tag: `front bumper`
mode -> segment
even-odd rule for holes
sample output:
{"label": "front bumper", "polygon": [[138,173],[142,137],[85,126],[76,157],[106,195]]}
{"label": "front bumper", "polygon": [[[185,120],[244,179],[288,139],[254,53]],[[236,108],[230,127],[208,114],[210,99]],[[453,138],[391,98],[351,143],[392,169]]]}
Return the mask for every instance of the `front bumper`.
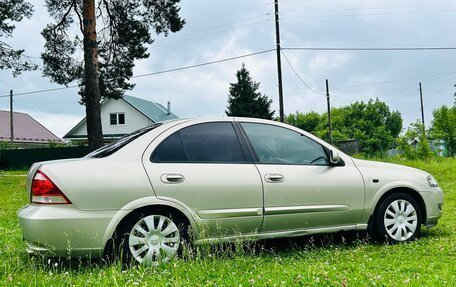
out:
{"label": "front bumper", "polygon": [[439,187],[435,187],[428,191],[420,192],[423,198],[426,206],[426,221],[422,223],[427,227],[431,227],[435,226],[438,222],[443,213],[443,207],[444,197],[442,189]]}
{"label": "front bumper", "polygon": [[23,237],[26,242],[26,249],[28,253],[42,254],[50,256],[83,256],[100,257],[103,252],[105,242],[102,241],[108,226],[116,211],[83,211],[78,209],[72,205],[49,205],[31,204],[18,211],[19,223],[22,229]]}

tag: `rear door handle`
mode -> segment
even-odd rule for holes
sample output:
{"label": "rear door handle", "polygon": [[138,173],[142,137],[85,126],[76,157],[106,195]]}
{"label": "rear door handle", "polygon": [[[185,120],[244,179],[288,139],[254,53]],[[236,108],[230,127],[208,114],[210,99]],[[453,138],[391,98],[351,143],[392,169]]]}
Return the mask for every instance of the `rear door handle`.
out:
{"label": "rear door handle", "polygon": [[265,177],[266,182],[273,183],[279,183],[284,181],[284,176],[280,174],[266,174]]}
{"label": "rear door handle", "polygon": [[182,183],[185,179],[183,175],[179,174],[163,174],[161,177],[161,181],[164,183],[170,184],[170,183],[174,184],[178,183]]}

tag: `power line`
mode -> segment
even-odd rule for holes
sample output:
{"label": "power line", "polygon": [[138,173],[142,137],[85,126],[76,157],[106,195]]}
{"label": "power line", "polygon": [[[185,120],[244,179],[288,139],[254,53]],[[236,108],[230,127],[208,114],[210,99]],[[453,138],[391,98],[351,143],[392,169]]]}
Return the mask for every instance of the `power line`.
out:
{"label": "power line", "polygon": [[[155,40],[151,46],[153,48],[159,46],[165,46],[177,44],[185,41],[197,38],[201,38],[230,31],[242,29],[263,23],[271,21],[272,20],[268,17],[272,14],[267,13],[256,17],[252,17],[245,21],[246,23],[240,26],[230,27],[231,26],[238,25],[243,22],[236,21],[232,23],[216,26],[206,29],[196,31],[186,34],[181,34],[176,36],[170,37],[166,37]],[[30,59],[41,59],[36,56],[29,56],[22,54]],[[258,18],[264,18],[263,20],[252,22],[247,22]],[[219,30],[217,29],[224,27],[229,27],[225,29]]]}
{"label": "power line", "polygon": [[[183,39],[193,38],[190,36],[204,33],[203,35],[210,35],[214,32],[210,33],[205,33],[206,32],[210,32],[216,30],[215,32],[222,32],[234,29],[237,29],[253,25],[254,24],[265,22],[269,19],[270,13],[267,13],[260,15],[246,19],[247,20],[238,21],[210,27],[205,29],[194,31],[187,33],[180,34],[173,36],[169,37],[165,37],[161,39],[154,41],[154,44],[157,43],[172,41],[172,40],[185,38]],[[235,26],[237,27],[232,27],[228,29],[225,29],[217,31],[218,28],[230,27],[231,26]],[[258,21],[252,22],[253,20],[262,18],[269,18],[267,19],[263,19],[262,21]]]}
{"label": "power line", "polygon": [[229,31],[241,29],[262,23],[265,23],[270,21],[272,19],[265,19],[263,20],[246,24],[242,26],[229,28],[212,32],[203,34],[199,33],[193,33],[188,35],[194,35],[192,36],[188,36],[184,35],[176,37],[170,38],[165,38],[161,40],[155,41],[153,45],[150,47],[154,47],[167,45],[171,45],[192,39],[196,38],[200,38],[212,35],[223,33]]}
{"label": "power line", "polygon": [[266,2],[268,3],[253,6],[243,9],[225,13],[198,20],[194,21],[190,21],[190,22],[186,24],[188,25],[196,23],[203,22],[216,19],[223,17],[240,13],[251,10],[261,7],[270,5],[273,2]]}
{"label": "power line", "polygon": [[374,82],[356,85],[348,86],[343,86],[332,88],[334,90],[346,89],[351,88],[356,88],[370,86],[378,85],[382,85],[399,82],[412,80],[417,79],[428,78],[437,77],[436,79],[451,75],[456,73],[456,71],[454,71],[447,73],[443,74],[439,74],[425,75],[412,77],[394,80],[390,80],[378,82]]}
{"label": "power line", "polygon": [[344,48],[330,47],[286,47],[281,50],[289,50],[312,51],[426,51],[447,50],[456,50],[456,47],[348,47]]}
{"label": "power line", "polygon": [[322,101],[326,98],[322,97],[318,97],[313,100],[308,102],[302,106],[301,107],[301,108],[296,110],[299,111],[297,112],[302,111],[306,108],[310,106],[312,106],[317,103],[317,102]]}
{"label": "power line", "polygon": [[[55,88],[40,90],[33,91],[20,93],[16,93],[12,96],[17,96],[24,95],[40,93],[52,91],[63,90],[73,88],[79,87],[76,85],[72,86],[68,86],[59,88]],[[2,95],[4,96],[0,96],[1,98],[8,97],[10,96],[8,95]]]}
{"label": "power line", "polygon": [[[305,86],[315,94],[322,95],[322,94],[312,89],[298,74],[282,50],[318,51],[424,51],[429,50],[433,51],[442,50],[456,50],[456,47],[379,47],[366,48],[360,47],[343,48],[329,47],[290,47],[281,49],[282,53],[288,64],[296,75]],[[275,49],[270,49],[228,58],[192,65],[149,73],[133,76],[130,78],[137,78],[161,74],[195,68],[215,64],[238,59],[258,55],[275,51]],[[31,91],[19,93],[15,93],[14,96],[27,95],[62,90],[79,87],[77,85],[73,85],[71,86]],[[0,96],[0,98],[9,97],[9,94]],[[451,73],[456,73],[455,71]]]}
{"label": "power line", "polygon": [[429,96],[425,97],[424,98],[424,102],[425,102],[434,97],[438,95],[442,94],[450,88],[452,88],[452,85],[447,85],[447,86],[440,90],[436,92],[435,92]]}
{"label": "power line", "polygon": [[203,63],[199,64],[191,65],[177,68],[159,71],[157,72],[148,73],[140,75],[133,76],[130,78],[136,78],[154,75],[172,72],[178,71],[195,68],[198,67],[210,65],[224,62],[238,59],[253,56],[271,52],[276,50],[274,49],[268,49],[270,50],[265,50],[248,54],[217,60]]}
{"label": "power line", "polygon": [[419,8],[439,7],[443,7],[456,6],[456,3],[446,3],[448,4],[444,4],[422,5],[418,5],[400,6],[378,7],[369,7],[347,8],[337,8],[321,9],[317,9],[295,10],[297,9],[291,10],[286,10],[282,12],[285,12],[298,13],[302,12],[306,13],[311,12],[317,12],[338,11],[349,11],[370,10],[385,10],[398,9]]}
{"label": "power line", "polygon": [[300,76],[294,68],[289,60],[286,56],[282,49],[281,51],[286,61],[294,73],[298,78],[304,85],[306,87],[311,91],[316,94],[318,95],[322,95],[322,94],[316,91],[309,86]]}
{"label": "power line", "polygon": [[[268,49],[270,50],[265,50],[257,52],[226,58],[212,61],[193,65],[185,66],[177,68],[170,69],[149,73],[132,76],[131,78],[137,78],[155,75],[173,72],[190,69],[205,66],[224,62],[253,56],[268,53],[276,50],[274,49]],[[79,87],[78,85],[69,86],[65,87],[48,89],[32,91],[19,93],[15,93],[14,96],[34,94],[53,91],[62,90]],[[9,97],[10,95],[6,95],[0,96],[0,98]]]}
{"label": "power line", "polygon": [[438,13],[441,13],[456,12],[456,10],[435,10],[431,11],[419,11],[397,12],[393,12],[371,13],[367,13],[347,14],[343,14],[321,15],[314,15],[292,16],[285,16],[281,19],[292,19],[313,18],[323,18],[340,17],[344,17],[365,16],[376,16],[395,15],[416,14]]}
{"label": "power line", "polygon": [[[0,45],[0,50],[3,50],[13,52],[17,52],[17,51],[10,47],[8,47],[4,46],[8,44],[0,43],[1,44],[3,45]],[[22,57],[26,58],[30,60],[31,59],[40,59],[37,57],[32,56],[22,53],[21,52],[20,57]]]}

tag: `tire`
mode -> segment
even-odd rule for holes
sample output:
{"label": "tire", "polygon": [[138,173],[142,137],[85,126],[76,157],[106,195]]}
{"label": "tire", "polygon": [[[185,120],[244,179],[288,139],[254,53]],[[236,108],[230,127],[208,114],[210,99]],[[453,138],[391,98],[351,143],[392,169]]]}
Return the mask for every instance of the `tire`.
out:
{"label": "tire", "polygon": [[415,240],[420,233],[421,221],[421,208],[413,197],[405,193],[393,193],[385,198],[380,204],[376,210],[373,223],[374,223],[373,229],[375,237],[380,241],[393,244]]}
{"label": "tire", "polygon": [[137,212],[129,217],[122,225],[118,233],[119,235],[116,241],[116,250],[121,251],[117,254],[124,263],[137,263],[147,265],[153,265],[162,262],[166,262],[181,253],[183,243],[187,241],[188,237],[188,226],[183,219],[176,215],[165,211],[157,210],[158,211]]}

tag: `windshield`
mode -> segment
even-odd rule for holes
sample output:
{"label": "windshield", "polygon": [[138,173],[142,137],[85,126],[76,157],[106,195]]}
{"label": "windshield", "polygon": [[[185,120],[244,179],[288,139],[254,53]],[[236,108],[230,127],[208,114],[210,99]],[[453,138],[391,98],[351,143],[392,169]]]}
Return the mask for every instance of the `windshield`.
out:
{"label": "windshield", "polygon": [[117,140],[94,151],[85,156],[85,158],[102,158],[110,155],[114,153],[126,145],[142,135],[154,129],[163,123],[156,123],[151,125],[133,132],[124,136]]}

